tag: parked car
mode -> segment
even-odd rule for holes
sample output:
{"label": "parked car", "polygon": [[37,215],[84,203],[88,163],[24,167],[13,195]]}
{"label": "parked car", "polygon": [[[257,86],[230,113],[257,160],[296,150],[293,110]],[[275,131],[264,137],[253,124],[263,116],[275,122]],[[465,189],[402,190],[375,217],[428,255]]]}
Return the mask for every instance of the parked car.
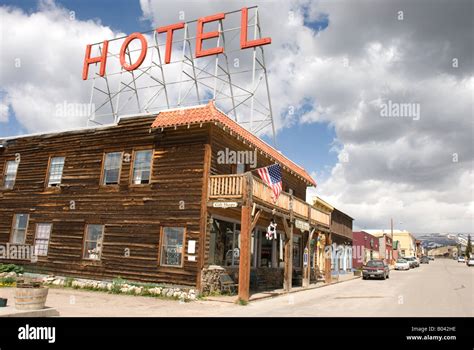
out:
{"label": "parked car", "polygon": [[474,266],[474,256],[471,256],[470,258],[466,260],[466,265],[469,266]]}
{"label": "parked car", "polygon": [[459,256],[457,260],[459,264],[459,261],[461,263],[465,263],[466,261],[464,256]]}
{"label": "parked car", "polygon": [[404,259],[408,261],[410,265],[410,269],[411,268],[419,267],[419,263],[417,259],[414,257],[405,257]]}
{"label": "parked car", "polygon": [[434,256],[430,256],[428,257],[429,259],[430,260],[434,261],[434,259],[435,261]]}
{"label": "parked car", "polygon": [[427,256],[423,256],[422,258],[421,256],[420,263],[421,264],[429,264],[429,258]]}
{"label": "parked car", "polygon": [[370,278],[381,278],[385,280],[385,279],[389,278],[389,266],[382,260],[369,260],[366,265],[363,266],[362,275],[362,276],[364,280]]}
{"label": "parked car", "polygon": [[410,269],[410,265],[408,261],[404,259],[398,259],[396,262],[395,266],[395,270],[408,270]]}

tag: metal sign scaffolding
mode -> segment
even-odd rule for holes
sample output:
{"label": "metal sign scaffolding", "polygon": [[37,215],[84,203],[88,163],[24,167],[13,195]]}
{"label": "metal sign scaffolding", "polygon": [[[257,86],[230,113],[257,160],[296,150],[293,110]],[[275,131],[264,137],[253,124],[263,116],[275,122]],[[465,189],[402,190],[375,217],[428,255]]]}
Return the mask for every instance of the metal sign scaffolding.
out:
{"label": "metal sign scaffolding", "polygon": [[[263,45],[241,50],[239,43],[242,26],[240,10],[225,13],[225,18],[206,24],[206,26],[217,26],[218,35],[214,38],[207,39],[201,44],[211,48],[222,47],[224,52],[210,56],[196,58],[196,20],[184,22],[184,28],[174,33],[173,46],[170,63],[165,63],[166,41],[165,35],[154,30],[142,33],[147,39],[146,56],[142,64],[134,70],[126,70],[120,63],[120,47],[126,37],[120,37],[109,40],[106,58],[108,72],[101,77],[98,63],[91,65],[90,79],[92,83],[90,101],[91,107],[87,125],[99,125],[117,122],[119,116],[155,113],[161,110],[173,108],[181,108],[205,103],[212,98],[221,110],[251,132],[258,135],[265,134],[272,137],[275,144],[275,128],[273,118],[268,78]],[[248,8],[247,32],[250,40],[262,39],[261,22],[259,18],[258,6]],[[142,49],[139,40],[134,40],[125,49],[125,58],[128,64],[135,62]],[[91,44],[91,55],[102,56],[103,42]]]}

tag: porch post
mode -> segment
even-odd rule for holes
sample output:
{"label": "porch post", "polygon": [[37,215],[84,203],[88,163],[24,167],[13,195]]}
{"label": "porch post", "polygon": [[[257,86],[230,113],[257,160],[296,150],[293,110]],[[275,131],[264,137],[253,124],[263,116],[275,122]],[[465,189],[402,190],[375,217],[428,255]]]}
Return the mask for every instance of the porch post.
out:
{"label": "porch post", "polygon": [[291,222],[289,228],[285,218],[283,218],[284,225],[285,229],[285,240],[284,263],[284,291],[287,292],[291,291],[292,285],[293,251],[293,222]]}
{"label": "porch post", "polygon": [[250,284],[251,249],[251,210],[252,212],[251,203],[251,174],[249,173],[245,176],[242,207],[241,212],[241,221],[240,244],[239,278],[238,293],[238,298],[243,301],[248,301],[250,296],[249,290]]}
{"label": "porch post", "polygon": [[303,277],[302,286],[307,288],[310,284],[311,266],[311,257],[312,253],[310,249],[311,247],[311,242],[314,231],[314,228],[312,231],[311,228],[309,232],[308,230],[308,238],[306,243],[306,247],[305,249],[308,255],[307,259],[307,265],[303,267]]}
{"label": "porch post", "polygon": [[325,255],[325,279],[326,283],[330,283],[332,279],[331,278],[331,266],[332,260],[331,262],[332,250],[330,254],[328,251],[327,253],[326,247],[329,247],[329,250],[331,250],[331,246],[332,242],[330,233],[326,233],[326,242],[325,249],[323,254]]}

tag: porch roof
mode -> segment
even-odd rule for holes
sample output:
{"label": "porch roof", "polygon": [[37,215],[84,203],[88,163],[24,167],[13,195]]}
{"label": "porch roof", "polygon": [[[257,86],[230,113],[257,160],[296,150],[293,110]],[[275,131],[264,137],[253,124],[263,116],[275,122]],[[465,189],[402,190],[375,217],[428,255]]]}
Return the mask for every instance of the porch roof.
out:
{"label": "porch roof", "polygon": [[315,186],[317,185],[314,179],[310,176],[306,170],[286,157],[277,150],[244,128],[217,108],[212,100],[208,104],[186,108],[173,109],[160,112],[152,124],[151,128],[163,128],[184,125],[210,123],[214,123],[219,125],[226,131],[232,135],[234,134],[240,137],[281,165],[286,170],[302,178],[308,185]]}

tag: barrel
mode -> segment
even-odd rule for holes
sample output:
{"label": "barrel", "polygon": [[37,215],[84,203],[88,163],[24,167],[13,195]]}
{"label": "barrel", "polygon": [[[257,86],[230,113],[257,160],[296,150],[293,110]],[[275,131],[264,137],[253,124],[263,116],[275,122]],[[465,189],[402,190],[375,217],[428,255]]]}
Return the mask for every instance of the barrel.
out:
{"label": "barrel", "polygon": [[45,308],[45,305],[48,293],[48,287],[41,287],[39,288],[16,288],[14,297],[15,299],[15,308],[19,310],[39,310]]}

